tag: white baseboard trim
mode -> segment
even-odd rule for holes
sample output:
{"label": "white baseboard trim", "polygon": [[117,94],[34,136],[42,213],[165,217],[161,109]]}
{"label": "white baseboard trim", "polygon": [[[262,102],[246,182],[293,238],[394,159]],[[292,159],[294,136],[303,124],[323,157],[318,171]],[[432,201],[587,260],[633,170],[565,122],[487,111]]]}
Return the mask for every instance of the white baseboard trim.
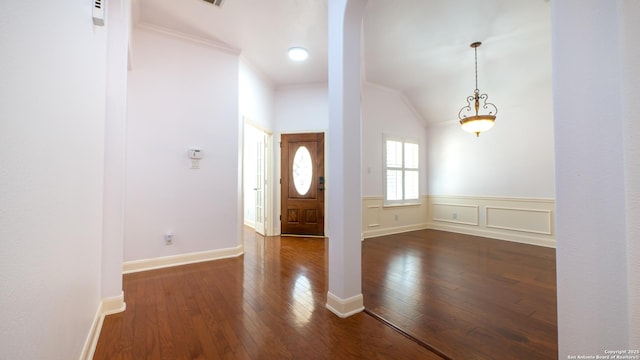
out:
{"label": "white baseboard trim", "polygon": [[361,294],[351,297],[347,299],[342,299],[336,296],[330,292],[327,292],[327,301],[326,308],[341,318],[345,318],[360,312],[364,310],[363,299],[363,295]]}
{"label": "white baseboard trim", "polygon": [[102,302],[100,302],[96,312],[87,337],[81,353],[79,359],[80,360],[88,360],[92,359],[96,348],[99,337],[100,332],[104,318],[102,315]]}
{"label": "white baseboard trim", "polygon": [[507,234],[503,232],[493,231],[483,229],[474,227],[474,228],[457,225],[450,223],[434,223],[429,224],[428,228],[431,229],[463,234],[484,237],[500,240],[508,241],[532,245],[554,248],[556,247],[556,241],[551,239],[543,239],[538,237],[512,233]]}
{"label": "white baseboard trim", "polygon": [[102,299],[99,304],[95,315],[88,335],[79,358],[81,360],[89,360],[93,359],[96,347],[98,342],[105,316],[125,311],[126,307],[124,300],[124,295],[122,292],[120,295]]}
{"label": "white baseboard trim", "polygon": [[255,229],[255,223],[254,221],[246,220],[245,218],[244,225],[253,229]]}
{"label": "white baseboard trim", "polygon": [[102,315],[109,315],[122,312],[126,310],[126,304],[124,301],[124,293],[122,292],[121,294],[116,296],[105,298],[102,301]]}
{"label": "white baseboard trim", "polygon": [[420,224],[415,224],[403,226],[383,228],[384,229],[366,230],[363,233],[363,238],[365,239],[383,236],[401,233],[419,230],[428,229],[430,224],[424,223],[418,223]]}
{"label": "white baseboard trim", "polygon": [[138,272],[176,266],[227,258],[236,257],[243,254],[243,245],[238,245],[237,247],[206,251],[169,256],[147,259],[124,262],[123,265],[123,274]]}

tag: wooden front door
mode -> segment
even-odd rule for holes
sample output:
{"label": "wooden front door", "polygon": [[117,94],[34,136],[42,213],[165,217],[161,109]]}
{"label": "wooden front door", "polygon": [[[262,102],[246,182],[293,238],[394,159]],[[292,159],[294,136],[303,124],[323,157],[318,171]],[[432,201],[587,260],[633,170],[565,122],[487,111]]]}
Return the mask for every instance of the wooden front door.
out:
{"label": "wooden front door", "polygon": [[295,235],[309,235],[324,236],[324,133],[308,133],[306,134],[283,134],[281,140],[281,233]]}

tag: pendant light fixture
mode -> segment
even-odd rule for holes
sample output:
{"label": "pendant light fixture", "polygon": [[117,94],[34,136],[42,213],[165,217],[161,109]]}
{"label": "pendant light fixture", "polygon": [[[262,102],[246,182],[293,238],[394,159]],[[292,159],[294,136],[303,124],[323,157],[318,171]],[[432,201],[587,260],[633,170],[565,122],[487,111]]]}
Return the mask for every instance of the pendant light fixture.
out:
{"label": "pendant light fixture", "polygon": [[470,45],[474,49],[475,59],[475,89],[473,95],[467,97],[468,104],[461,109],[458,116],[462,129],[467,132],[476,134],[477,138],[480,133],[491,129],[494,125],[497,112],[497,107],[493,104],[487,102],[488,96],[487,94],[480,94],[478,87],[477,62],[477,48],[483,43],[479,42],[475,42]]}

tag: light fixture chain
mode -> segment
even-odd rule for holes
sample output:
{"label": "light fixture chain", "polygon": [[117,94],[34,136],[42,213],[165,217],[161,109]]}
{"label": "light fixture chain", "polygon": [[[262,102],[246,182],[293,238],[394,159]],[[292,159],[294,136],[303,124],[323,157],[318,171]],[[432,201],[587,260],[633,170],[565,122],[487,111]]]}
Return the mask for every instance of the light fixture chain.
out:
{"label": "light fixture chain", "polygon": [[478,79],[477,62],[477,47],[474,47],[475,61],[475,92],[479,92],[478,83]]}

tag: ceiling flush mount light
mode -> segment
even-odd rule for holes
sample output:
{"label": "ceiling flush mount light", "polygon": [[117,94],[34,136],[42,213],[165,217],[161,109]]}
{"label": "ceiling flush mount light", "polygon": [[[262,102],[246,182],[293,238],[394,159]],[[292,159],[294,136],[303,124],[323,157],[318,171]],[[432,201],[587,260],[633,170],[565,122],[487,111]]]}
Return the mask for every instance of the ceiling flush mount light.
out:
{"label": "ceiling flush mount light", "polygon": [[487,94],[480,94],[478,87],[477,62],[477,49],[481,44],[481,42],[475,42],[470,45],[474,49],[475,59],[475,87],[474,94],[466,98],[468,103],[468,104],[461,109],[458,116],[462,129],[468,133],[475,133],[478,138],[480,133],[491,129],[494,125],[497,112],[497,107],[493,104],[487,102],[488,96]]}
{"label": "ceiling flush mount light", "polygon": [[303,61],[307,59],[309,54],[307,50],[305,48],[299,47],[293,47],[288,50],[288,55],[291,60],[296,61]]}

